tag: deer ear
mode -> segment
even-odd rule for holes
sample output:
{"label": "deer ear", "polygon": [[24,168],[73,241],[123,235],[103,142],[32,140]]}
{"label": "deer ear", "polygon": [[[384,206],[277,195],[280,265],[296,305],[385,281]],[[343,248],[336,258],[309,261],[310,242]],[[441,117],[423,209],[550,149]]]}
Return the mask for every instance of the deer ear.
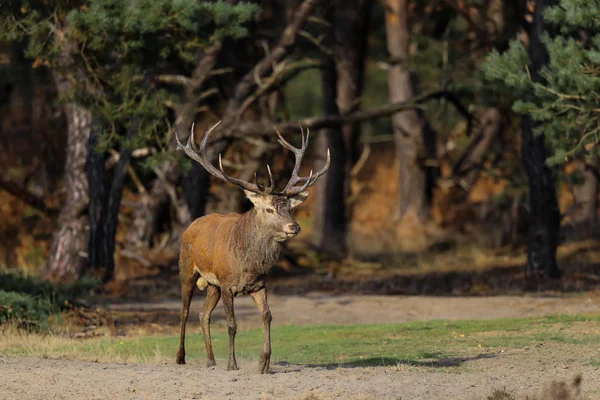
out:
{"label": "deer ear", "polygon": [[291,208],[294,208],[299,205],[308,198],[308,197],[310,193],[309,191],[304,191],[290,198],[290,202]]}
{"label": "deer ear", "polygon": [[243,190],[247,198],[255,205],[256,205],[261,202],[261,201],[263,198],[264,197],[259,194],[255,193],[251,191],[245,190]]}

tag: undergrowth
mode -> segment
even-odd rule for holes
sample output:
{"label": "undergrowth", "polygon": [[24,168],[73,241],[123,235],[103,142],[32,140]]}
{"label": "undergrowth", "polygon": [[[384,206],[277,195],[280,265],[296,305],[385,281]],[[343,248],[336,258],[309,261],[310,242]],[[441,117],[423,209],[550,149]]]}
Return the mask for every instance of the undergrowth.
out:
{"label": "undergrowth", "polygon": [[0,324],[4,326],[8,324],[13,324],[20,328],[31,330],[47,329],[49,317],[60,312],[78,299],[85,298],[99,283],[95,280],[86,278],[72,284],[54,283],[17,271],[0,271]]}

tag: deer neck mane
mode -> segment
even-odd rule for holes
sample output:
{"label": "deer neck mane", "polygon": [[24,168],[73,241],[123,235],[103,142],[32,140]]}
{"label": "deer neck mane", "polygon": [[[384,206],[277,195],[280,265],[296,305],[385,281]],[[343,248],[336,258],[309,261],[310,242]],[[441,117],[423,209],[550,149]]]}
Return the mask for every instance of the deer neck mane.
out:
{"label": "deer neck mane", "polygon": [[258,275],[266,274],[278,259],[282,247],[282,243],[278,242],[271,231],[263,228],[258,220],[256,208],[253,208],[242,215],[238,223],[236,231],[235,255],[240,267],[247,271],[256,273]]}

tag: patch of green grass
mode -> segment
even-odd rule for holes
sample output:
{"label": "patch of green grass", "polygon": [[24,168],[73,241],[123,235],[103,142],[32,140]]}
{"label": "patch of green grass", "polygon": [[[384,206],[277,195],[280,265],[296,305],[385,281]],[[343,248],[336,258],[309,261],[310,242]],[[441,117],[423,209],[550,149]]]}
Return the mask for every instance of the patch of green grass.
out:
{"label": "patch of green grass", "polygon": [[590,366],[600,368],[600,359],[593,359],[587,364]]}
{"label": "patch of green grass", "polygon": [[[282,362],[331,366],[348,365],[362,366],[401,365],[432,367],[460,367],[465,361],[478,358],[491,357],[500,349],[525,347],[547,342],[558,342],[566,344],[585,344],[600,341],[600,337],[593,332],[600,332],[600,316],[552,316],[518,319],[505,319],[478,321],[436,321],[395,324],[340,326],[273,326],[272,331],[272,362]],[[105,361],[156,362],[173,361],[178,345],[178,336],[140,336],[142,337],[102,338],[79,341],[54,337],[53,339],[39,338],[25,342],[17,340],[3,342],[0,336],[0,353],[11,354],[44,354],[50,357],[70,358]],[[239,330],[236,340],[236,353],[241,360],[256,360],[260,355],[263,342],[262,329]],[[187,334],[186,351],[188,361],[205,362],[204,337],[199,333]],[[227,358],[228,338],[224,327],[212,326],[213,347],[217,358],[223,360]]]}

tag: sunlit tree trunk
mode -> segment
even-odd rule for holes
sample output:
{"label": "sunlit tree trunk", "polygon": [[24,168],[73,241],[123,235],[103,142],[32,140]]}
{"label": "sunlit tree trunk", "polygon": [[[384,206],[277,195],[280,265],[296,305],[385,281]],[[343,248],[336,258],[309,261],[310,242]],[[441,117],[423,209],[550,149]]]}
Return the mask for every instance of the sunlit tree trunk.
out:
{"label": "sunlit tree trunk", "polygon": [[[58,226],[54,233],[49,260],[44,270],[44,276],[52,280],[63,281],[74,280],[80,277],[85,260],[85,256],[86,220],[85,213],[88,203],[88,183],[85,171],[85,165],[87,157],[87,143],[90,131],[91,117],[89,110],[74,104],[68,104],[63,107],[68,126],[67,135],[67,146],[64,179],[64,184],[66,196],[58,218]],[[65,84],[58,83],[59,91],[64,91]],[[61,82],[62,77],[56,79]]]}
{"label": "sunlit tree trunk", "polygon": [[[66,103],[63,108],[67,126],[67,144],[64,175],[65,198],[58,219],[58,225],[54,232],[49,260],[43,271],[43,275],[48,279],[60,281],[74,280],[80,277],[83,269],[85,258],[86,219],[85,214],[88,204],[88,182],[85,169],[88,152],[88,142],[91,128],[92,116],[90,110],[73,103]],[[74,46],[63,32],[58,32],[56,36],[61,54],[60,62],[53,71],[54,80],[59,95],[66,96],[73,90],[73,81],[85,79],[84,72],[77,68],[72,57]]]}
{"label": "sunlit tree trunk", "polygon": [[[435,133],[420,114],[415,110],[398,112],[392,116],[393,129],[396,147],[396,154],[399,165],[399,201],[397,213],[397,217],[403,217],[408,214],[413,214],[417,222],[422,223],[428,218],[431,199],[432,179],[428,176],[429,172],[423,162],[426,158],[435,157]],[[399,102],[408,100],[414,95],[413,84],[413,78],[408,67],[410,38],[408,23],[408,0],[385,0],[387,45],[391,59],[388,74],[389,98],[390,102]]]}

